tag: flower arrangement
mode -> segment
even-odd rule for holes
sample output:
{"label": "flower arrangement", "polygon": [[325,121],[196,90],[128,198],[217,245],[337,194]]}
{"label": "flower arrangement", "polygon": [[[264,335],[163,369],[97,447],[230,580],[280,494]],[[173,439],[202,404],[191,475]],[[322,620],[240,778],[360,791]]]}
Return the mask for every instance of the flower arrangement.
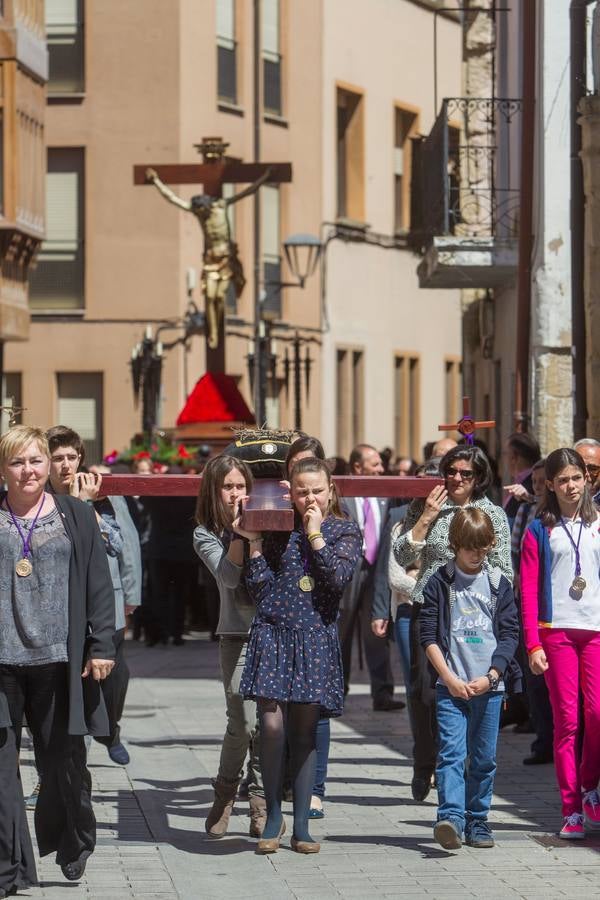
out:
{"label": "flower arrangement", "polygon": [[170,467],[175,466],[186,468],[196,467],[206,460],[211,451],[207,445],[193,446],[187,446],[183,443],[175,444],[168,437],[159,434],[148,440],[136,436],[129,447],[122,451],[113,449],[104,456],[103,461],[105,465],[112,466],[118,463],[132,466],[141,459],[148,459],[152,464],[153,471],[157,474],[162,474]]}

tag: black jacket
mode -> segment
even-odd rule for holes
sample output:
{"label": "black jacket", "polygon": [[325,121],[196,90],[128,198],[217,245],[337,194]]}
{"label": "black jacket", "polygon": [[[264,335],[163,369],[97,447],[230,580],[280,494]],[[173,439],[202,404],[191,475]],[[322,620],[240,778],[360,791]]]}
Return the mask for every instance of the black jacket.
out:
{"label": "black jacket", "polygon": [[[105,546],[99,530],[93,509],[81,500],[65,495],[53,495],[72,546],[69,571],[69,601],[68,620],[69,714],[68,733],[75,735],[89,734],[96,736],[109,735],[109,722],[99,682],[94,681],[91,674],[83,680],[81,676],[85,662],[91,658],[114,659],[115,601]],[[11,723],[6,696],[0,686],[0,728],[9,727]]]}
{"label": "black jacket", "polygon": [[[522,674],[519,666],[514,658],[519,644],[519,620],[512,587],[500,570],[488,568],[492,597],[493,619],[493,632],[497,642],[497,646],[492,657],[491,666],[503,673],[503,677],[507,693],[518,693],[522,691]],[[423,592],[424,602],[419,616],[420,642],[424,649],[433,644],[437,644],[447,659],[450,647],[451,614],[450,616],[451,596],[454,590],[455,572],[454,562],[450,561],[435,572],[426,584]],[[433,684],[439,676],[431,665]]]}

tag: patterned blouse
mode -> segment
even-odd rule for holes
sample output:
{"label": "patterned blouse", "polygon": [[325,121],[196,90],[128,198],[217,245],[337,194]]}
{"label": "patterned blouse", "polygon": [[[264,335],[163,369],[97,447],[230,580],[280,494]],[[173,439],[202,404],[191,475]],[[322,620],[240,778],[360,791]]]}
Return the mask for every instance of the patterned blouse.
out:
{"label": "patterned blouse", "polygon": [[[410,539],[412,529],[422,515],[425,505],[425,498],[412,500],[403,524],[402,532],[394,541],[392,546],[394,555],[399,564],[405,568],[420,562],[421,571],[412,596],[412,602],[423,604],[423,589],[430,577],[444,564],[454,556],[449,544],[449,529],[455,510],[462,508],[448,498],[439,514],[428,530],[424,546],[414,545]],[[481,509],[487,513],[492,522],[496,538],[496,545],[487,557],[491,567],[497,566],[512,584],[513,580],[513,571],[511,557],[511,542],[508,520],[503,509],[492,503],[486,496],[467,503],[467,506]]]}

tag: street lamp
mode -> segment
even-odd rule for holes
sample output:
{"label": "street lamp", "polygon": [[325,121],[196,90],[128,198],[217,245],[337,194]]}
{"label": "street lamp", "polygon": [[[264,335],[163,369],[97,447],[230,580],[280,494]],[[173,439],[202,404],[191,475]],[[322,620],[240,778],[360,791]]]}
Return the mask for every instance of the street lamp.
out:
{"label": "street lamp", "polygon": [[[279,281],[275,282],[269,281],[264,285],[279,290],[288,287],[297,287],[304,288],[306,280],[315,272],[322,248],[320,239],[310,234],[294,234],[282,241],[285,255],[291,274],[296,280],[287,282]],[[256,367],[257,376],[254,387],[255,391],[255,414],[257,423],[261,425],[266,422],[266,401],[268,372],[273,370],[273,356],[271,352],[271,328],[278,325],[269,321],[263,312],[261,303],[260,315],[256,317],[254,332],[254,352],[258,356],[252,365]]]}
{"label": "street lamp", "polygon": [[321,253],[322,245],[320,239],[310,234],[295,234],[284,240],[283,245],[287,262],[292,275],[297,279],[299,287],[304,288],[305,280],[314,273]]}

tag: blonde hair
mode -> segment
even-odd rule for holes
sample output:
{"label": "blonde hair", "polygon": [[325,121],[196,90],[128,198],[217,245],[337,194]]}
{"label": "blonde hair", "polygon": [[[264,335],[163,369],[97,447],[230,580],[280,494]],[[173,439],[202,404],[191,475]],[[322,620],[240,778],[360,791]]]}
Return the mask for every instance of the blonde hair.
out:
{"label": "blonde hair", "polygon": [[25,425],[16,425],[11,428],[0,437],[0,469],[4,468],[9,459],[19,454],[34,441],[37,443],[41,454],[49,458],[50,454],[47,438],[43,430],[39,428]]}

